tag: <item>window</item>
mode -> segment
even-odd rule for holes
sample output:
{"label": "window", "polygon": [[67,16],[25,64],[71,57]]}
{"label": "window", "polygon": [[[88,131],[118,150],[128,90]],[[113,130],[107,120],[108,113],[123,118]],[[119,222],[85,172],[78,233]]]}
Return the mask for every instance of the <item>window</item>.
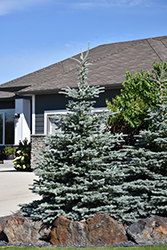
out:
{"label": "window", "polygon": [[[57,110],[53,111],[45,111],[44,114],[44,133],[47,134],[55,134],[55,130],[56,126],[55,119],[54,120],[55,115],[61,115],[59,114],[64,115],[67,113],[67,110]],[[92,111],[93,113],[102,114],[103,112],[107,112],[109,110],[106,108],[94,108]],[[101,126],[104,127],[104,126],[105,125]]]}
{"label": "window", "polygon": [[55,130],[56,126],[55,119],[54,120],[55,115],[61,115],[59,114],[63,115],[64,113],[64,116],[67,112],[67,110],[58,110],[56,111],[45,111],[44,116],[44,124],[45,122],[44,129],[44,133],[47,134],[55,134]]}
{"label": "window", "polygon": [[14,144],[14,109],[10,110],[0,110],[0,145],[3,145]]}

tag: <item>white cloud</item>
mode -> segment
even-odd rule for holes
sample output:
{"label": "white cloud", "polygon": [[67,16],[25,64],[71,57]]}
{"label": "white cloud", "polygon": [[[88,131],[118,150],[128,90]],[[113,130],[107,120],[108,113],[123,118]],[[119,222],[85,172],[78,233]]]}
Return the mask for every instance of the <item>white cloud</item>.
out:
{"label": "white cloud", "polygon": [[50,1],[51,0],[0,0],[0,15],[4,15],[12,12],[17,10],[21,10],[26,8],[29,7],[33,6],[37,4],[46,3]]}
{"label": "white cloud", "polygon": [[77,9],[86,9],[100,7],[108,8],[113,7],[126,7],[141,6],[146,7],[144,6],[149,6],[156,2],[156,0],[0,0],[0,15],[4,15],[10,13],[14,11],[21,10],[40,4],[45,3],[49,3],[57,4],[64,5]]}
{"label": "white cloud", "polygon": [[74,3],[74,2],[70,5],[74,8],[85,8],[85,9],[93,7],[125,7],[142,6],[149,6],[152,0],[81,0],[81,1]]}

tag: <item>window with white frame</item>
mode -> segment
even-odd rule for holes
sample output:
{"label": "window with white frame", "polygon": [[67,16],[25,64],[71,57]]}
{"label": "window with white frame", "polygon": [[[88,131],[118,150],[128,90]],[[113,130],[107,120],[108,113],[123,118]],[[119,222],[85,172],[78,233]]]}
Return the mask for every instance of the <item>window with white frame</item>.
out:
{"label": "window with white frame", "polygon": [[0,110],[0,145],[5,145],[14,144],[14,111],[15,113],[14,109],[8,109],[4,110]]}
{"label": "window with white frame", "polygon": [[55,120],[55,116],[60,115],[65,115],[67,112],[67,110],[55,110],[51,111],[45,111],[44,114],[44,134],[55,134],[55,130],[57,126],[56,125]]}
{"label": "window with white frame", "polygon": [[[47,134],[53,134],[53,135],[55,134],[55,130],[57,126],[56,127],[55,116],[60,115],[65,115],[67,112],[67,110],[56,110],[54,111],[45,111],[44,114],[44,133]],[[109,110],[106,108],[94,108],[92,111],[93,113],[102,114],[103,112],[107,112]]]}

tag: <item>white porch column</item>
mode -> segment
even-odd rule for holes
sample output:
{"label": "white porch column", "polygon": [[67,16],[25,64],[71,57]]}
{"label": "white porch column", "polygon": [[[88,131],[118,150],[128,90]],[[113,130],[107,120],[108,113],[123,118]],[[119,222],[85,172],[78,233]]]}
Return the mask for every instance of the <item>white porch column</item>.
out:
{"label": "white porch column", "polygon": [[30,104],[30,100],[26,99],[16,99],[15,102],[15,114],[20,114],[20,119],[19,117],[18,122],[15,123],[15,143],[17,145],[21,139],[22,142],[26,137],[29,142],[30,140],[30,132],[31,134],[30,127],[30,112],[31,114],[30,108],[31,108]]}

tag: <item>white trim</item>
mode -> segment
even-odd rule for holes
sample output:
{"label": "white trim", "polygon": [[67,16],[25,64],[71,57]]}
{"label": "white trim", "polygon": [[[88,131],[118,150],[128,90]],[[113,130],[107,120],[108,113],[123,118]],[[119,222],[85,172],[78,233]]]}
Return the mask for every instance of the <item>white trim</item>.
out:
{"label": "white trim", "polygon": [[32,95],[32,133],[34,136],[35,132],[35,95]]}
{"label": "white trim", "polygon": [[103,107],[99,108],[94,108],[93,107],[92,112],[100,113],[101,112],[106,112],[110,111],[106,108],[108,107]]}
{"label": "white trim", "polygon": [[[47,125],[47,116],[50,115],[54,115],[65,114],[70,111],[67,111],[69,110],[63,109],[61,110],[48,110],[44,111],[44,135],[47,135],[48,128]],[[97,113],[108,112],[109,110],[105,107],[101,107],[97,108],[93,108],[92,111],[93,113]]]}
{"label": "white trim", "polygon": [[69,112],[65,109],[61,110],[48,110],[44,111],[44,134],[47,135],[47,129],[48,131],[47,124],[47,116],[50,115],[67,114],[65,113]]}

